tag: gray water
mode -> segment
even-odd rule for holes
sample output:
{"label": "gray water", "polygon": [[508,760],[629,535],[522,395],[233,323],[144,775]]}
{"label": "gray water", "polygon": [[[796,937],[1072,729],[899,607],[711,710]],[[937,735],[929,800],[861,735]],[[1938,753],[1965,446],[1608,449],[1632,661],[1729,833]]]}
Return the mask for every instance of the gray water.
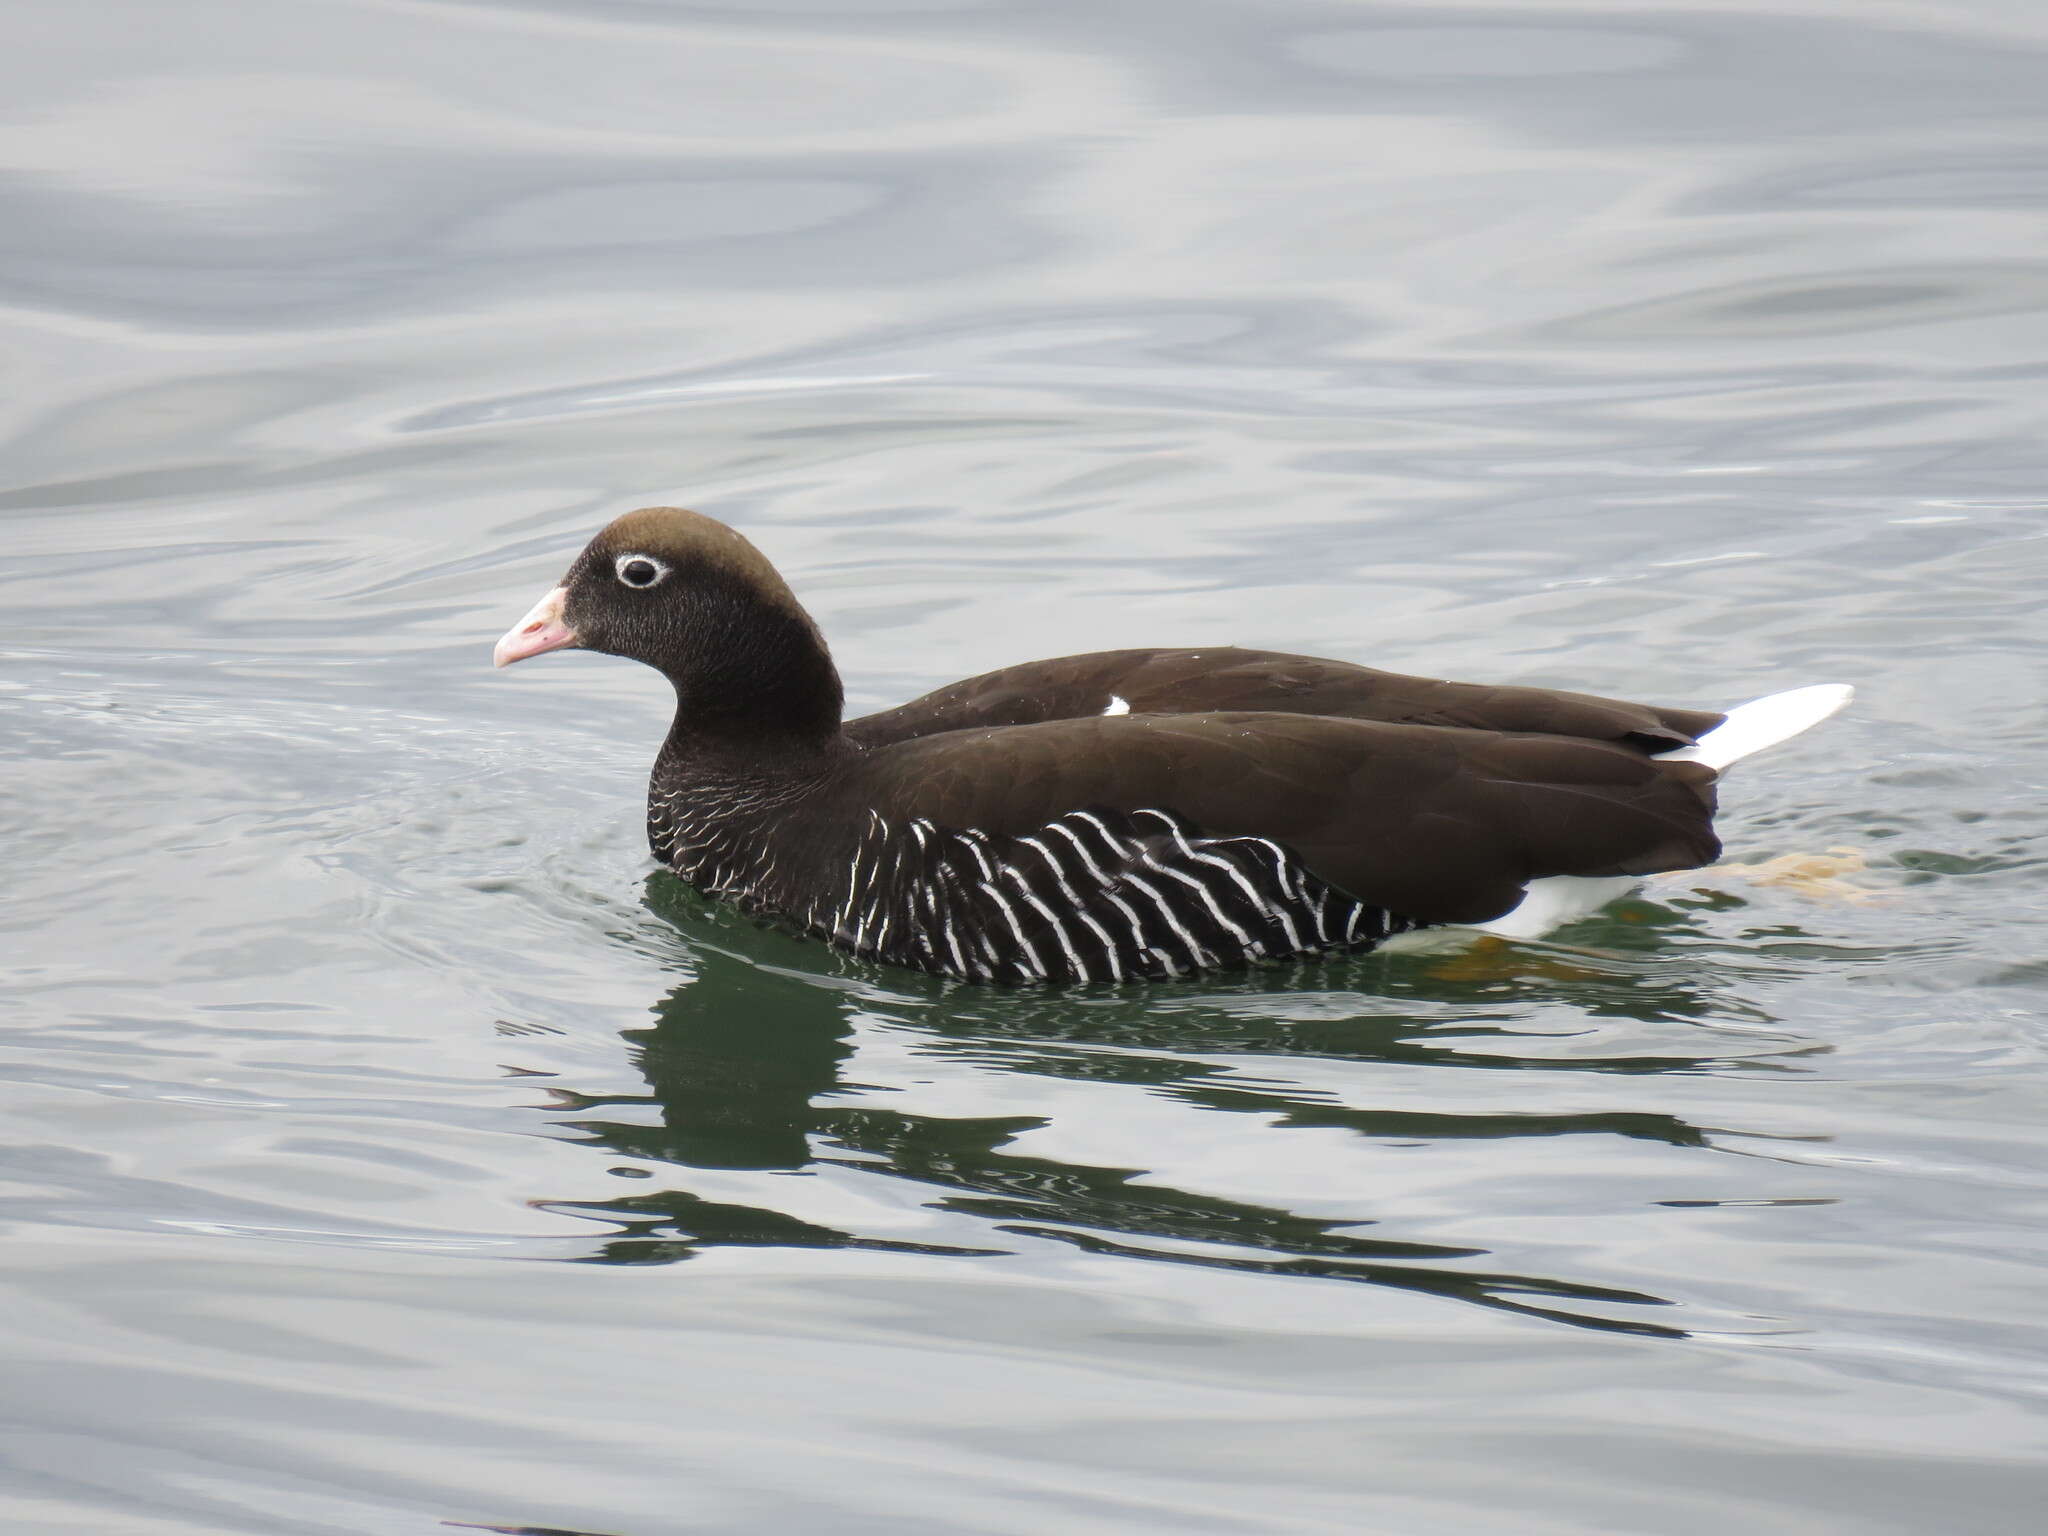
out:
{"label": "gray water", "polygon": [[[2043,661],[2048,661],[2048,12],[2035,0],[1527,0],[1484,8],[1329,0],[784,0],[723,7],[654,0],[13,0],[0,27],[0,319],[6,1025],[0,1032],[0,1529],[137,1536],[433,1532],[457,1524],[611,1533],[1383,1533],[1387,1536],[1822,1536],[2036,1530],[2048,1485]],[[1853,711],[1730,778],[1724,828],[1737,861],[1844,850],[1865,868],[1812,891],[1720,873],[1669,880],[1552,943],[1091,992],[998,994],[853,963],[696,903],[645,863],[640,793],[667,703],[652,673],[582,655],[491,673],[488,647],[610,515],[682,500],[744,527],[813,606],[862,710],[1009,660],[1120,644],[1244,642],[1450,675],[1713,706],[1804,681],[1856,683]]]}

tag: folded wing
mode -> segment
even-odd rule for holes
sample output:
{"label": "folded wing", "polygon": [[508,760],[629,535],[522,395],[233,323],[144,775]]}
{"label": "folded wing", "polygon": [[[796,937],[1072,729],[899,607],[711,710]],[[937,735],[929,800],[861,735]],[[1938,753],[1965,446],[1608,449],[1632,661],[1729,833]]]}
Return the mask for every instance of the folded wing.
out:
{"label": "folded wing", "polygon": [[1091,718],[928,736],[885,748],[872,760],[890,815],[1003,838],[1027,834],[1075,810],[1166,811],[1204,838],[1258,837],[1280,843],[1313,876],[1359,901],[1419,923],[1478,923],[1514,908],[1529,881],[1551,875],[1637,875],[1710,863],[1720,850],[1711,826],[1714,772],[1699,763],[1653,760],[1630,745],[1575,738],[1260,712]]}

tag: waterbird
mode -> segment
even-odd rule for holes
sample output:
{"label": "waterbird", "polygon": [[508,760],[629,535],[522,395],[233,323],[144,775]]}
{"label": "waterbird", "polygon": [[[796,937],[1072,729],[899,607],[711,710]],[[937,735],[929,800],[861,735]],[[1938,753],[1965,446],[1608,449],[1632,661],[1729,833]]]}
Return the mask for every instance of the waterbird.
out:
{"label": "waterbird", "polygon": [[820,630],[772,564],[736,529],[681,507],[644,507],[610,522],[494,649],[495,665],[579,648],[649,664],[673,684],[677,708],[651,773],[646,827],[653,856],[697,890],[870,959],[978,983],[1098,983],[1171,978],[1277,958],[1361,950],[1452,930],[1530,939],[1598,909],[1650,874],[1710,865],[1721,850],[1712,824],[1721,770],[1828,717],[1852,697],[1846,684],[1798,686],[1722,712],[1652,706],[1542,688],[1447,682],[1310,657],[1231,647],[1117,650],[1024,663],[956,682],[896,708],[844,721],[842,683]]}

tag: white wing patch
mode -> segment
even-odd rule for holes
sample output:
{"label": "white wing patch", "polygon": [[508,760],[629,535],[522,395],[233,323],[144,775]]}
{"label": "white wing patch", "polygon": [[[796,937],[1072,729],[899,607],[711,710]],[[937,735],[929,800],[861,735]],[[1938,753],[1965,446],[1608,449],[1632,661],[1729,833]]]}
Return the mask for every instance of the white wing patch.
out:
{"label": "white wing patch", "polygon": [[1104,716],[1118,716],[1130,714],[1130,706],[1127,700],[1119,696],[1111,695],[1108,704],[1100,713]]}

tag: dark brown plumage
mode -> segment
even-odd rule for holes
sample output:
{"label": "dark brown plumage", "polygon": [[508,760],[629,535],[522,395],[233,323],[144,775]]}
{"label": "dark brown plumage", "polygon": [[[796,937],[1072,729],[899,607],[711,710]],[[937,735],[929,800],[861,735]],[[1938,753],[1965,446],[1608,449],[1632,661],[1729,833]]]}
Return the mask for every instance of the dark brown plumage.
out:
{"label": "dark brown plumage", "polygon": [[1364,946],[1409,927],[1490,920],[1515,907],[1529,881],[1555,875],[1624,876],[1697,866],[1717,857],[1712,769],[1648,755],[1686,744],[1723,717],[1544,690],[1455,684],[1309,658],[1235,649],[1117,651],[1031,663],[954,684],[900,707],[842,725],[840,684],[819,631],[766,559],[730,528],[693,513],[654,507],[625,515],[598,535],[550,595],[500,645],[499,662],[575,646],[646,661],[675,684],[679,706],[650,785],[649,837],[657,856],[691,883],[875,957],[981,980],[1092,980],[1170,974],[1277,954]]}
{"label": "dark brown plumage", "polygon": [[845,732],[864,746],[881,746],[943,730],[1021,724],[1102,714],[1109,699],[1121,699],[1132,714],[1180,714],[1252,710],[1562,736],[1624,743],[1654,752],[1682,746],[1722,721],[1720,713],[1639,705],[1557,690],[1459,683],[1390,673],[1350,663],[1274,652],[1222,647],[1201,649],[1128,649],[1024,663],[947,685],[903,705],[847,722]]}

